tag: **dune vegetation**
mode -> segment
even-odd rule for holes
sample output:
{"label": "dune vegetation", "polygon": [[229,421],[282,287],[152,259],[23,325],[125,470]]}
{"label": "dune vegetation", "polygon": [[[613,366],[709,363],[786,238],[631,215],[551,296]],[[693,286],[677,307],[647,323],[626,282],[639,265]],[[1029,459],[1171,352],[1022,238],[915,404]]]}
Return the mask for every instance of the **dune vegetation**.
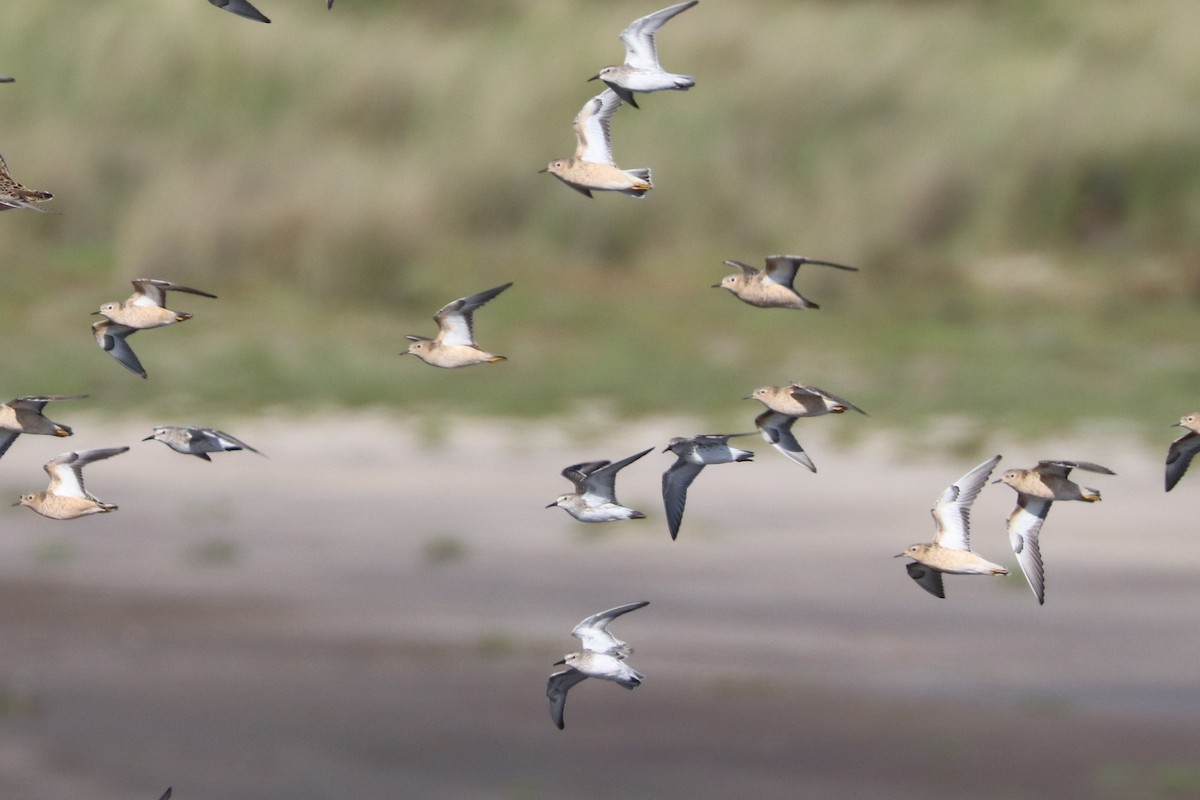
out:
{"label": "dune vegetation", "polygon": [[[1200,6],[1181,0],[882,2],[705,1],[665,27],[658,44],[664,67],[696,75],[692,92],[654,94],[613,118],[614,155],[622,167],[652,167],[656,188],[642,201],[611,194],[589,200],[535,170],[575,149],[570,120],[599,85],[585,79],[621,57],[620,28],[655,7],[641,3],[469,0],[442,3],[261,0],[272,25],[248,23],[199,0],[10,0],[0,12],[0,72],[18,80],[0,88],[0,149],[18,181],[55,192],[54,214],[0,213],[0,372],[8,394],[87,391],[101,407],[181,412],[376,406],[415,416],[571,414],[598,408],[618,415],[683,414],[743,427],[757,405],[741,401],[755,386],[798,379],[848,396],[885,426],[912,426],[951,415],[1036,434],[1111,419],[1155,431],[1200,405],[1200,102]],[[174,304],[197,318],[132,340],[151,377],[142,382],[99,352],[89,336],[90,310],[126,295],[135,276],[165,278],[218,293],[219,301],[181,295]],[[443,302],[512,280],[516,285],[476,316],[478,341],[508,363],[444,372],[398,356],[406,334],[433,334],[432,314]],[[858,274],[806,266],[796,285],[823,308],[806,312],[752,309],[717,289],[727,257],[753,263],[782,251],[859,266]]]}

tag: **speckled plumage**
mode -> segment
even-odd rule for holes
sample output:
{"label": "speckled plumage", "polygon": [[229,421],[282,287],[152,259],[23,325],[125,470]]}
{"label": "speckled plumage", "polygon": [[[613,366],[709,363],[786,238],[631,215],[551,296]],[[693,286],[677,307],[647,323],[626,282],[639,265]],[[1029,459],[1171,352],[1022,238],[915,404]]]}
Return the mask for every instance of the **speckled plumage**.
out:
{"label": "speckled plumage", "polygon": [[12,178],[5,160],[0,155],[0,212],[12,208],[21,208],[45,214],[45,209],[39,208],[36,204],[54,198],[51,192],[29,189]]}

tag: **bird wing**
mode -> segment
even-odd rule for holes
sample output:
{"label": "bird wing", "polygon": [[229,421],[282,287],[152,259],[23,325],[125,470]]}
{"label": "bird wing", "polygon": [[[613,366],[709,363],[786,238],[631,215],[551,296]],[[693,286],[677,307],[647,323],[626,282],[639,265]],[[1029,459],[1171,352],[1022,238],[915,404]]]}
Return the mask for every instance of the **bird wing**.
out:
{"label": "bird wing", "polygon": [[126,338],[140,330],[104,319],[93,323],[93,332],[98,345],[126,368],[146,379],[147,374],[133,350],[127,343]]}
{"label": "bird wing", "polygon": [[796,273],[801,265],[806,264],[820,265],[850,271],[858,271],[858,268],[832,262],[810,259],[806,257],[793,255],[772,255],[765,259],[767,267],[768,278],[773,282],[782,282],[786,279],[784,285],[791,286]]}
{"label": "bird wing", "polygon": [[32,203],[15,197],[0,197],[0,210],[7,208],[20,208],[33,211],[40,213],[50,213],[46,210]]}
{"label": "bird wing", "polygon": [[48,200],[54,196],[48,192],[29,189],[12,178],[7,165],[0,156],[0,211],[10,208],[23,208],[41,213],[49,213],[26,199],[35,200]]}
{"label": "bird wing", "polygon": [[1169,448],[1166,461],[1166,491],[1171,491],[1185,473],[1193,457],[1200,449],[1200,434],[1189,431],[1181,437],[1172,442]]}
{"label": "bird wing", "polygon": [[59,455],[44,465],[44,469],[51,476],[48,493],[61,496],[67,496],[97,500],[85,490],[82,472],[84,466],[95,461],[106,459],[130,450],[128,446],[114,448],[105,448],[82,451],[73,451]]}
{"label": "bird wing", "polygon": [[577,139],[575,158],[589,162],[614,165],[611,143],[610,123],[613,115],[622,102],[619,96],[611,89],[606,89],[586,102],[574,121],[574,129]]}
{"label": "bird wing", "polygon": [[769,256],[764,260],[766,264],[764,282],[780,285],[791,288],[800,264],[804,262],[804,258],[784,255]]}
{"label": "bird wing", "polygon": [[44,469],[50,477],[48,493],[54,495],[84,498],[88,496],[84,488],[82,473],[82,465],[78,463],[80,458],[79,453],[72,451],[55,457],[44,465]]}
{"label": "bird wing", "polygon": [[936,529],[934,543],[944,548],[963,550],[970,550],[969,518],[970,506],[978,495],[986,480],[1000,459],[999,454],[980,464],[944,490],[931,509],[935,521]]}
{"label": "bird wing", "polygon": [[1052,504],[1051,501],[1018,493],[1018,502],[1008,520],[1008,532],[1010,543],[1028,583],[1039,603],[1044,604],[1044,573],[1039,544],[1039,535],[1041,527]]}
{"label": "bird wing", "polygon": [[442,345],[475,347],[473,335],[473,312],[511,286],[510,282],[501,286],[455,300],[444,306],[435,314],[434,319],[438,324],[440,330],[435,340]]}
{"label": "bird wing", "polygon": [[729,438],[752,435],[749,431],[745,433],[713,434],[702,434],[692,437],[690,440],[700,446],[716,444],[728,444]]}
{"label": "bird wing", "polygon": [[672,540],[676,539],[680,527],[685,506],[688,488],[703,468],[703,465],[695,464],[680,457],[663,475],[662,484],[662,492],[669,529]]}
{"label": "bird wing", "polygon": [[849,401],[839,396],[815,386],[809,385],[792,384],[790,388],[792,396],[800,402],[804,396],[815,396],[856,411],[864,415],[868,415],[861,408]]}
{"label": "bird wing", "polygon": [[0,430],[0,458],[4,455],[16,439],[21,433],[14,431]]}
{"label": "bird wing", "polygon": [[212,428],[198,427],[200,428],[188,428],[189,431],[199,430],[205,436],[212,437],[223,450],[230,450],[243,449],[261,455],[265,455],[253,447],[241,440],[225,432]]}
{"label": "bird wing", "polygon": [[78,395],[76,396],[25,396],[16,398],[6,404],[15,409],[29,410],[37,413],[41,413],[46,405],[50,402],[83,399],[87,397],[86,395]]}
{"label": "bird wing", "polygon": [[623,657],[629,652],[626,642],[617,639],[607,630],[607,626],[616,618],[624,614],[648,605],[649,601],[638,601],[613,608],[590,616],[581,621],[572,631],[572,635],[582,642],[585,649],[592,652]]}
{"label": "bird wing", "polygon": [[763,271],[746,263],[735,260],[725,260],[724,264],[741,269],[742,272],[745,277],[751,277]]}
{"label": "bird wing", "polygon": [[270,23],[270,19],[263,15],[247,0],[209,0],[213,5],[237,15],[249,19],[265,23]]}
{"label": "bird wing", "polygon": [[671,18],[697,4],[698,0],[688,0],[634,20],[621,34],[620,38],[626,49],[625,64],[638,69],[660,70],[655,41],[655,34]]}
{"label": "bird wing", "polygon": [[165,307],[167,291],[185,292],[215,299],[216,295],[200,290],[176,284],[164,280],[141,278],[131,280],[136,292],[125,302],[140,306],[150,306]]}
{"label": "bird wing", "polygon": [[654,448],[649,448],[617,462],[596,462],[599,466],[585,475],[582,487],[577,486],[588,499],[590,505],[595,503],[590,501],[603,502],[615,502],[615,483],[617,472],[650,452]]}
{"label": "bird wing", "polygon": [[945,598],[942,573],[939,571],[919,562],[914,561],[907,563],[906,568],[909,576],[927,591],[939,598]]}
{"label": "bird wing", "polygon": [[548,678],[547,694],[550,704],[550,714],[556,725],[560,730],[564,728],[564,712],[566,699],[569,689],[587,678],[586,674],[573,668],[569,668],[553,674]]}
{"label": "bird wing", "polygon": [[1072,470],[1076,468],[1097,473],[1115,475],[1113,471],[1106,467],[1085,461],[1051,460],[1042,460],[1032,470],[1043,476],[1052,475],[1066,478]]}
{"label": "bird wing", "polygon": [[792,461],[806,467],[815,473],[817,471],[815,465],[792,434],[791,428],[797,418],[768,409],[755,419],[755,423],[762,435],[763,439]]}
{"label": "bird wing", "polygon": [[597,470],[611,463],[610,461],[604,460],[599,461],[585,462],[568,466],[562,470],[561,474],[573,483],[577,494],[582,495],[587,491],[586,486],[587,477]]}

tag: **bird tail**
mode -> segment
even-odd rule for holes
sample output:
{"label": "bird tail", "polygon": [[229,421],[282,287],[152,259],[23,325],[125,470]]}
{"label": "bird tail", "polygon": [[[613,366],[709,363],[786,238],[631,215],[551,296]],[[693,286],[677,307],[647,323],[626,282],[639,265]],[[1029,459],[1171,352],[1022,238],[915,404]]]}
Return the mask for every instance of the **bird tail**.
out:
{"label": "bird tail", "polygon": [[639,181],[624,192],[628,194],[640,198],[648,191],[653,188],[651,176],[651,170],[648,168],[636,168],[632,169],[622,170],[625,174]]}

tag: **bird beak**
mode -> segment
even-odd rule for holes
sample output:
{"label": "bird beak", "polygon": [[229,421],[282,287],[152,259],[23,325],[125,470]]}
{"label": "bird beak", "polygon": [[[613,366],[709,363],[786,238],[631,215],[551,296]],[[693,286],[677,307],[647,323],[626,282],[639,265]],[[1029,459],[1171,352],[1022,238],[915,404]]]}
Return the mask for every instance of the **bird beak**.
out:
{"label": "bird beak", "polygon": [[565,658],[558,661],[554,662],[553,666],[563,665],[567,664]]}
{"label": "bird beak", "polygon": [[600,75],[598,74],[596,75],[591,77],[587,79],[587,82],[593,81],[599,79]]}
{"label": "bird beak", "polygon": [[11,505],[14,507],[21,505],[21,501],[19,500]]}
{"label": "bird beak", "polygon": [[906,555],[905,553],[895,554],[894,558],[897,558],[902,557]]}
{"label": "bird beak", "polygon": [[155,437],[156,436],[152,435],[142,439],[141,441],[149,441],[154,439]]}
{"label": "bird beak", "polygon": [[91,312],[91,315],[99,315],[102,313],[98,310],[96,311]]}
{"label": "bird beak", "polygon": [[720,284],[714,284],[709,288],[722,288],[722,285]]}
{"label": "bird beak", "polygon": [[538,174],[548,172],[548,168],[542,168],[537,171]]}
{"label": "bird beak", "polygon": [[545,506],[547,509],[555,507],[557,504],[557,502],[553,502]]}
{"label": "bird beak", "polygon": [[995,484],[1002,483],[1002,479],[997,479],[990,482],[991,484]]}

